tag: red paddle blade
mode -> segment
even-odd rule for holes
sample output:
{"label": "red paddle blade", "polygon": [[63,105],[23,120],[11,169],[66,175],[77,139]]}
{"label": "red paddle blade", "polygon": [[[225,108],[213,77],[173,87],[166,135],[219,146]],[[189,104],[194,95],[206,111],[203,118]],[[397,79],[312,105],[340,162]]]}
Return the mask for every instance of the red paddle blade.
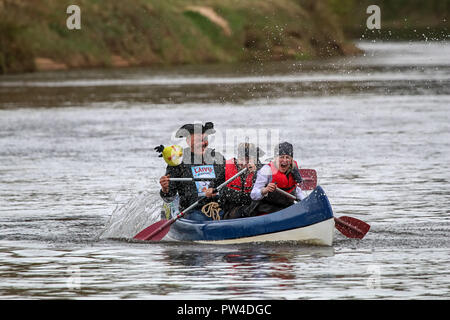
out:
{"label": "red paddle blade", "polygon": [[362,239],[370,229],[370,225],[358,219],[346,216],[343,216],[338,218],[335,217],[335,227],[344,235],[349,238],[355,238]]}
{"label": "red paddle blade", "polygon": [[299,172],[303,180],[304,181],[300,184],[300,188],[305,191],[306,190],[314,190],[317,186],[317,175],[316,170],[312,169],[299,169]]}
{"label": "red paddle blade", "polygon": [[135,236],[134,235],[134,239],[138,240],[142,240],[159,241],[168,233],[170,229],[170,225],[174,222],[174,218],[170,220],[162,220],[155,223],[146,228],[140,232]]}

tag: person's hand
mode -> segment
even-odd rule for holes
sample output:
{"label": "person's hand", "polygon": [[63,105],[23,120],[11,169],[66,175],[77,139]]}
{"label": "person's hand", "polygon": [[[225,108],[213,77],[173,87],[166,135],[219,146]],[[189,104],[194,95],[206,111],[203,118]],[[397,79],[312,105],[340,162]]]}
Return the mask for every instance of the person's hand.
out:
{"label": "person's hand", "polygon": [[163,193],[168,193],[169,191],[169,187],[170,175],[166,175],[168,176],[163,176],[160,178],[160,182],[161,188]]}
{"label": "person's hand", "polygon": [[217,190],[216,193],[214,188],[208,188],[205,192],[205,196],[208,198],[210,198],[216,195],[217,195]]}
{"label": "person's hand", "polygon": [[276,190],[277,186],[275,183],[269,183],[266,187],[261,190],[262,194],[265,195],[269,193],[270,192],[274,192]]}

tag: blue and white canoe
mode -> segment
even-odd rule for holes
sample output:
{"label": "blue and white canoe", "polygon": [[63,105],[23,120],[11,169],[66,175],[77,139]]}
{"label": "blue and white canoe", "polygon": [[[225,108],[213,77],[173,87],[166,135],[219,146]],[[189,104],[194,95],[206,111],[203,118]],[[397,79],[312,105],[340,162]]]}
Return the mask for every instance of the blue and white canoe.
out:
{"label": "blue and white canoe", "polygon": [[332,208],[326,195],[321,187],[317,186],[304,200],[275,213],[254,217],[214,221],[196,221],[183,218],[178,219],[171,227],[169,233],[162,239],[172,241],[190,241],[202,243],[223,244],[228,244],[254,242],[264,242],[297,241],[309,244],[331,246],[333,242],[334,229],[335,225]]}

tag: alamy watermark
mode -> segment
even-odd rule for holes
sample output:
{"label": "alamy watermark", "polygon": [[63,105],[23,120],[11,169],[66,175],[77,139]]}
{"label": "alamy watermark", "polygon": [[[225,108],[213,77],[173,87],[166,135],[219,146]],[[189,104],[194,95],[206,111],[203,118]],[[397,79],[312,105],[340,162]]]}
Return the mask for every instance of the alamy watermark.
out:
{"label": "alamy watermark", "polygon": [[67,7],[66,12],[66,13],[71,15],[66,19],[66,25],[69,30],[80,30],[81,28],[81,10],[79,6],[77,5],[71,5]]}
{"label": "alamy watermark", "polygon": [[381,288],[381,269],[379,265],[369,265],[366,270],[366,273],[370,275],[369,276],[366,281],[366,287],[369,289],[377,289]]}
{"label": "alamy watermark", "polygon": [[369,30],[377,29],[377,30],[381,29],[381,10],[379,6],[377,5],[371,5],[367,7],[366,12],[366,13],[371,15],[366,19],[366,25]]}
{"label": "alamy watermark", "polygon": [[[66,20],[66,25],[69,30],[81,30],[81,8],[77,5],[72,4],[67,7],[66,13],[70,15]],[[366,19],[366,25],[369,30],[377,29],[381,29],[381,8],[377,5],[369,5],[366,10],[366,13],[371,15]]]}
{"label": "alamy watermark", "polygon": [[71,266],[67,268],[66,272],[68,276],[66,280],[66,285],[69,290],[80,290],[81,288],[81,271],[79,267],[77,266]]}
{"label": "alamy watermark", "polygon": [[[264,159],[272,158],[276,156],[278,144],[281,142],[280,137],[280,133],[278,129],[272,129],[241,128],[237,129],[228,129],[224,130],[214,129],[215,133],[208,134],[208,129],[204,133],[205,138],[208,142],[208,152],[218,152],[222,154],[226,157],[236,156],[238,147],[242,143],[251,143],[260,149],[264,155]],[[171,143],[178,144],[183,147],[187,147],[187,141],[177,138],[177,133],[180,134],[180,130],[172,132]],[[217,164],[222,159],[208,153],[204,153],[203,158],[207,160],[210,155],[211,160],[215,159]],[[193,160],[193,163],[202,163],[202,156],[199,156],[200,159],[195,159],[189,160],[188,158],[183,160],[186,164]],[[193,133],[201,134],[203,133],[200,128],[197,133],[195,130]],[[190,134],[188,131],[181,135],[190,136]]]}

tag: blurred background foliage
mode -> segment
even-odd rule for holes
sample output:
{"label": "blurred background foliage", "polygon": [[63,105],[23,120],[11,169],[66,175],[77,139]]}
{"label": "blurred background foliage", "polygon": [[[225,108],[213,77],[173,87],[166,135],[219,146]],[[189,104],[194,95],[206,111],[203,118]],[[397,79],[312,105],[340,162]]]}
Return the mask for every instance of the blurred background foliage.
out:
{"label": "blurred background foliage", "polygon": [[[397,40],[404,39],[448,39],[448,15],[450,0],[293,0],[164,0],[131,0],[123,1],[99,0],[0,0],[0,73],[25,72],[49,68],[67,68],[125,66],[139,66],[161,64],[171,64],[277,60],[290,59],[297,60],[355,54],[359,52],[351,39],[376,38]],[[373,31],[368,30],[365,25],[367,17],[366,9],[369,4],[378,4],[381,9],[382,29]],[[66,26],[66,7],[76,3],[81,9],[81,30],[69,30]],[[192,7],[206,7],[225,20],[232,33],[227,34],[218,23]]]}

